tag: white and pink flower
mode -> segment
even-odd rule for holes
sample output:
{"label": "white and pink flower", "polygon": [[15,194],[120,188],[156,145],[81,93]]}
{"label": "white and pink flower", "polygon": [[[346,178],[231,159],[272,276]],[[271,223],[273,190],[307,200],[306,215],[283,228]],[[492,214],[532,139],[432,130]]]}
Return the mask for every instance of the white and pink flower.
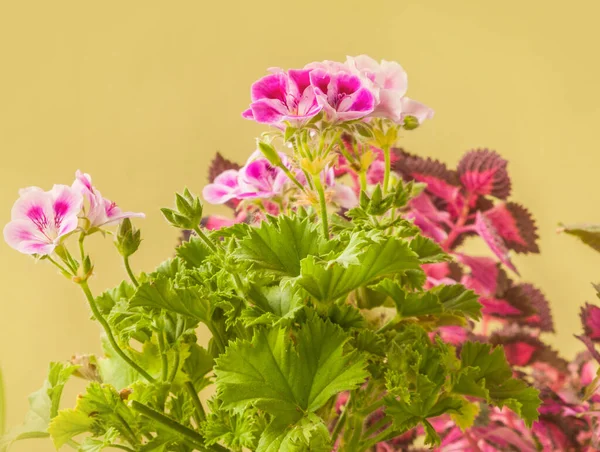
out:
{"label": "white and pink flower", "polygon": [[20,196],[13,206],[11,214],[11,221],[4,227],[4,237],[9,246],[25,254],[50,255],[63,239],[78,228],[78,216],[81,212],[83,197],[79,191],[64,185],[55,185],[49,192],[37,187],[30,187],[19,191]]}
{"label": "white and pink flower", "polygon": [[83,197],[84,201],[80,217],[83,219],[83,228],[87,231],[100,228],[109,224],[119,222],[124,219],[136,217],[143,218],[146,216],[142,213],[124,212],[119,208],[115,202],[103,197],[99,191],[93,186],[91,176],[78,170],[76,173],[76,178],[72,185],[72,189]]}

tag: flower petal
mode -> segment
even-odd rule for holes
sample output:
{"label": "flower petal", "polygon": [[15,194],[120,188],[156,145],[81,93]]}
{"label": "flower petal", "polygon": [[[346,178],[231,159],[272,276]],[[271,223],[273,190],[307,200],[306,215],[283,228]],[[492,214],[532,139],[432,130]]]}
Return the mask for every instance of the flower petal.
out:
{"label": "flower petal", "polygon": [[43,255],[50,254],[54,249],[56,245],[41,233],[34,223],[28,220],[18,219],[10,222],[5,226],[3,232],[4,238],[8,245],[16,250],[25,254],[38,254]]}

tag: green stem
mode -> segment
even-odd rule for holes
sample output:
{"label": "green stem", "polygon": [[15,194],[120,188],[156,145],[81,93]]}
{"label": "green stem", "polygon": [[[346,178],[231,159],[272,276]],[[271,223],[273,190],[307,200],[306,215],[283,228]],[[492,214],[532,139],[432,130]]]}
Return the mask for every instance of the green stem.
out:
{"label": "green stem", "polygon": [[319,196],[320,212],[322,227],[323,231],[323,235],[326,240],[329,240],[329,229],[328,220],[327,207],[323,185],[322,185],[319,174],[313,177],[313,181],[317,192]]}
{"label": "green stem", "polygon": [[351,421],[351,425],[350,430],[352,434],[349,441],[348,440],[347,449],[349,451],[357,451],[358,449],[362,433],[362,416],[356,416]]}
{"label": "green stem", "polygon": [[206,235],[200,228],[201,227],[197,226],[194,229],[200,239],[207,245],[210,250],[216,253],[217,251],[217,247]]}
{"label": "green stem", "polygon": [[376,410],[384,405],[384,401],[382,397],[380,399],[368,406],[360,410],[360,413],[366,416],[370,414]]}
{"label": "green stem", "polygon": [[161,375],[162,381],[167,381],[168,377],[168,361],[165,349],[165,341],[163,332],[164,331],[160,330],[156,332],[158,339],[159,352],[161,356]]}
{"label": "green stem", "polygon": [[388,191],[389,183],[391,168],[391,155],[390,148],[387,144],[386,146],[383,146],[384,157],[385,161],[385,168],[383,186],[383,192],[385,195]]}
{"label": "green stem", "polygon": [[199,424],[206,419],[206,414],[198,395],[197,391],[194,387],[192,382],[188,381],[184,384],[186,389],[191,398],[196,410],[196,416],[195,414],[196,422]]}
{"label": "green stem", "polygon": [[366,174],[366,170],[362,170],[359,172],[359,176],[361,191],[366,191],[367,187],[367,181]]}
{"label": "green stem", "polygon": [[136,401],[132,401],[132,408],[136,411],[162,425],[165,429],[182,436],[188,440],[197,448],[202,451],[206,451],[208,449],[203,445],[204,439],[200,434],[189,428],[180,424],[172,419]]}
{"label": "green stem", "polygon": [[64,267],[59,263],[50,257],[50,255],[47,255],[45,258],[55,265],[64,275],[68,277],[73,275],[72,271]]}
{"label": "green stem", "polygon": [[84,243],[85,236],[85,232],[82,231],[80,234],[78,242],[79,246],[80,254],[82,263],[85,258]]}
{"label": "green stem", "polygon": [[124,259],[124,265],[127,273],[131,281],[136,288],[140,286],[130,266],[129,260],[129,256],[125,256]]}
{"label": "green stem", "polygon": [[154,378],[150,376],[147,372],[132,360],[119,346],[114,336],[108,323],[101,313],[89,288],[87,281],[82,281],[80,285],[88,301],[90,307],[94,316],[102,326],[106,334],[111,345],[117,354],[128,364],[149,382],[154,383]]}
{"label": "green stem", "polygon": [[364,435],[366,439],[367,438],[368,438],[375,433],[380,429],[387,424],[391,422],[389,418],[385,417],[383,417],[376,422],[368,428]]}
{"label": "green stem", "polygon": [[332,432],[331,439],[332,437],[332,444],[336,445],[335,444],[337,438],[345,425],[348,414],[350,401],[351,401],[351,394],[350,394],[345,405],[344,406],[343,411],[340,416]]}

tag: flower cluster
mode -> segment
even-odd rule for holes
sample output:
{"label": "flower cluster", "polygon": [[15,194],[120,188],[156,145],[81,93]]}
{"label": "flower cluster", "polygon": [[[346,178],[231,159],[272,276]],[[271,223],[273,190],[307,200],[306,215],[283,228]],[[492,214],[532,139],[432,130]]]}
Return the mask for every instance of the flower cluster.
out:
{"label": "flower cluster", "polygon": [[326,61],[319,63],[311,63],[300,69],[291,69],[287,71],[277,68],[272,70],[272,74],[265,76],[252,85],[251,94],[252,103],[242,116],[262,123],[282,127],[287,123],[295,127],[301,126],[321,115],[325,121],[333,123],[378,117],[388,119],[400,124],[409,116],[414,117],[420,122],[433,116],[433,111],[424,105],[405,96],[407,89],[407,74],[398,63],[383,60],[379,63],[366,55],[361,55],[356,57],[348,57],[345,63]]}
{"label": "flower cluster", "polygon": [[113,202],[105,198],[101,194],[92,184],[91,177],[77,170],[75,180],[71,186],[63,185],[55,185],[50,191],[44,191],[38,187],[29,187],[19,191],[19,198],[15,203],[11,212],[11,221],[4,227],[4,238],[9,245],[22,253],[43,256],[52,254],[59,245],[70,235],[79,230],[89,234],[94,232],[112,223],[117,223],[125,218],[138,217],[144,217],[143,213],[124,212]]}

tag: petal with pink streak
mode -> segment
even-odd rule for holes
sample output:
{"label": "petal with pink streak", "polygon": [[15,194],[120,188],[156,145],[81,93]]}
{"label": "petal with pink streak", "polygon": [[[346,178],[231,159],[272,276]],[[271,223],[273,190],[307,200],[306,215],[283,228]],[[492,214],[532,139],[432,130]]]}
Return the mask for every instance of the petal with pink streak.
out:
{"label": "petal with pink streak", "polygon": [[285,104],[286,99],[287,83],[285,74],[280,72],[268,75],[260,79],[253,84],[251,88],[251,98],[253,102],[261,99],[275,99]]}
{"label": "petal with pink streak", "polygon": [[19,191],[20,197],[14,204],[11,211],[11,219],[14,220],[21,219],[31,221],[43,221],[44,216],[48,222],[53,218],[54,213],[52,207],[52,201],[48,194],[38,187],[30,187]]}
{"label": "petal with pink streak", "polygon": [[27,220],[17,219],[10,222],[5,226],[3,232],[4,238],[8,245],[20,252],[26,254],[38,254],[43,255],[50,254],[54,249],[56,245],[44,235],[31,221]]}
{"label": "petal with pink streak", "polygon": [[258,100],[252,103],[250,107],[252,111],[252,119],[260,123],[273,124],[281,121],[287,112],[286,106],[278,100],[266,99]]}
{"label": "petal with pink streak", "polygon": [[214,184],[209,184],[204,187],[202,193],[204,199],[208,202],[212,204],[223,204],[232,199],[236,198],[237,194],[237,191],[235,191],[230,188],[223,185],[212,183]]}
{"label": "petal with pink streak", "polygon": [[65,185],[55,185],[50,192],[50,194],[53,200],[52,202],[53,216],[56,227],[61,224],[63,220],[69,217],[75,217],[80,213],[82,206],[83,196],[75,190]]}
{"label": "petal with pink streak", "polygon": [[216,184],[223,185],[232,188],[236,188],[238,185],[238,180],[239,172],[236,170],[230,169],[232,170],[226,170],[222,172],[222,173],[215,177],[214,182]]}

